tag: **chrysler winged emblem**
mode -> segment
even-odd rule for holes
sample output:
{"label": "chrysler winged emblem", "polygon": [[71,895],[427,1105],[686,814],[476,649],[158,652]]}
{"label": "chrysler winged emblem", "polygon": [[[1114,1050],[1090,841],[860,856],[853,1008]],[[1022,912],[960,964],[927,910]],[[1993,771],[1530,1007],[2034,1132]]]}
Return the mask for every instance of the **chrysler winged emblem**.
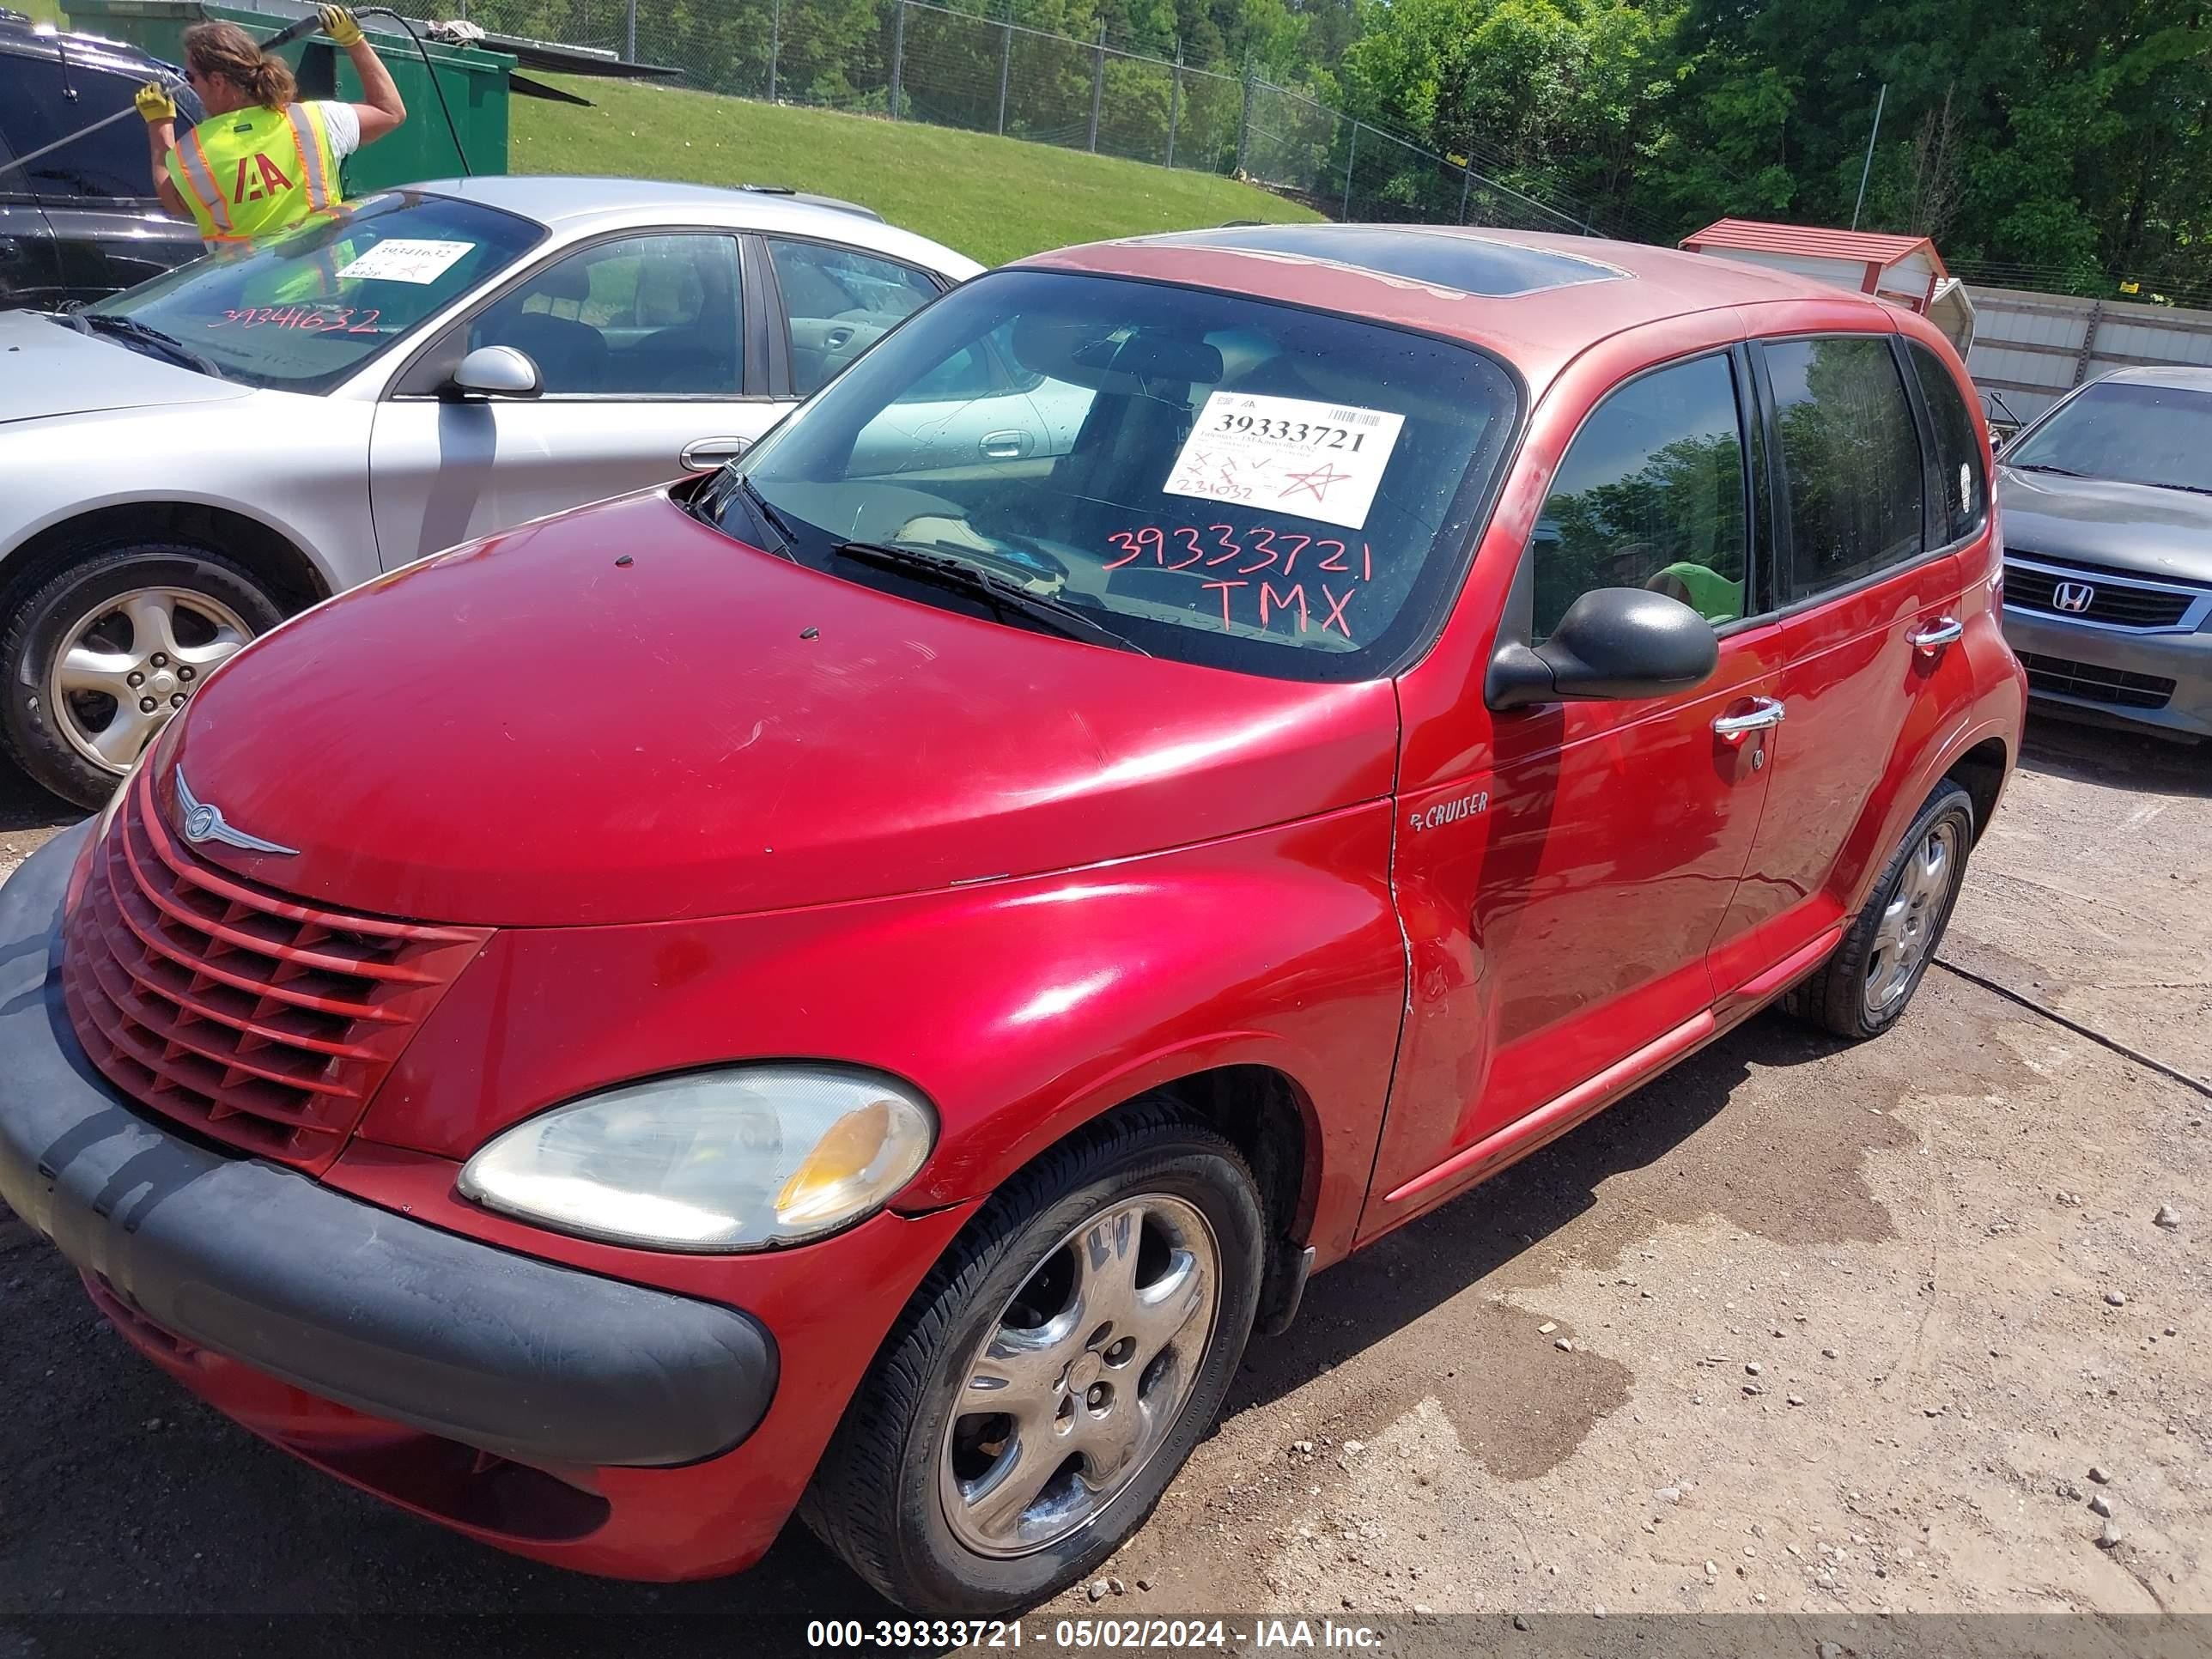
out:
{"label": "chrysler winged emblem", "polygon": [[216,805],[202,801],[192,793],[180,768],[174,775],[174,787],[180,830],[187,842],[196,844],[215,842],[246,851],[280,855],[295,855],[298,850],[247,834],[230,824]]}

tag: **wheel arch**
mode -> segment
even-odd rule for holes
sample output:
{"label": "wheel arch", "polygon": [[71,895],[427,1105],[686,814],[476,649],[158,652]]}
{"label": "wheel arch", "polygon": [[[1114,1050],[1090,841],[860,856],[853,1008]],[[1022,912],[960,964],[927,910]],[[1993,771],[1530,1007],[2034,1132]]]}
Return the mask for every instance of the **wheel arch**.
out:
{"label": "wheel arch", "polygon": [[42,526],[0,558],[0,606],[10,606],[76,556],[141,541],[170,539],[196,543],[232,560],[264,584],[282,611],[289,616],[331,595],[334,589],[320,570],[293,538],[264,520],[233,508],[206,502],[171,499],[118,502],[91,508]]}
{"label": "wheel arch", "polygon": [[1966,787],[1973,804],[1974,839],[1978,844],[1994,817],[2011,763],[2011,754],[2002,736],[1990,736],[1972,745],[1949,765],[1943,775]]}
{"label": "wheel arch", "polygon": [[1304,1255],[1315,1233],[1326,1153],[1320,1118],[1311,1097],[1286,1070],[1252,1060],[1201,1064],[1172,1075],[1150,1077],[1138,1087],[1133,1079],[1093,1103],[1091,1109],[1058,1119],[1052,1139],[1026,1149],[1021,1162],[992,1184],[994,1191],[1079,1136],[1091,1133],[1119,1115],[1168,1103],[1178,1116],[1220,1134],[1237,1148],[1254,1173],[1267,1223],[1267,1263],[1259,1300],[1263,1319],[1291,1313],[1306,1271]]}

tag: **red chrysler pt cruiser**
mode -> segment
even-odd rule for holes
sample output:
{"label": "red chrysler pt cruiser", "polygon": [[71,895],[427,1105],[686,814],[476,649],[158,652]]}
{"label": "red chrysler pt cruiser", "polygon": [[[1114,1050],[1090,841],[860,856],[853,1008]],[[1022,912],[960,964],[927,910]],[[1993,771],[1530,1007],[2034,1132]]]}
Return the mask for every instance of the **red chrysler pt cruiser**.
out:
{"label": "red chrysler pt cruiser", "polygon": [[974,1613],[1029,1602],[1087,1572],[1139,1524],[1218,1411],[1250,1334],[1290,1322],[1307,1277],[1522,1157],[1778,999],[1835,1033],[1871,1038],[1908,1006],[2017,753],[2025,683],[2002,639],[1988,441],[1954,351],[1919,318],[1780,275],[1654,249],[1482,231],[1316,226],[1170,234],[1054,252],[979,278],[914,317],[721,475],[537,522],[395,573],[264,636],[211,679],[94,822],[54,841],[0,890],[0,1195],[52,1239],[136,1347],[241,1424],[342,1479],[490,1544],[591,1572],[672,1579],[745,1568],[797,1510],[870,1583],[913,1609]]}

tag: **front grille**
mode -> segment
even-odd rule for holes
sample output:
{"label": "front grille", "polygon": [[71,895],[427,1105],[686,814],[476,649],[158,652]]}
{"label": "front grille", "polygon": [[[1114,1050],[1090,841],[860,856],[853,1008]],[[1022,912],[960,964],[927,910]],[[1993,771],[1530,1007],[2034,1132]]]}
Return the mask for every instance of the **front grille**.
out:
{"label": "front grille", "polygon": [[[2132,580],[2107,568],[2057,561],[2039,561],[2057,568],[2033,568],[2008,561],[2005,570],[2005,601],[2008,607],[2121,627],[2149,629],[2174,627],[2180,623],[2198,595],[2144,586],[2139,574]],[[2076,611],[2063,611],[2056,601],[2057,586],[2069,582],[2091,589],[2091,599],[2086,609]]]}
{"label": "front grille", "polygon": [[[2142,709],[2157,709],[2166,708],[2178,684],[2173,679],[2107,668],[2099,665],[2024,652],[2017,653],[2027,672],[2031,690],[2065,694],[2113,706]],[[2012,578],[2008,574],[2008,590]]]}
{"label": "front grille", "polygon": [[216,868],[170,834],[154,802],[151,767],[143,771],[94,860],[85,893],[66,925],[63,963],[66,1001],[79,1042],[107,1079],[143,1106],[235,1147],[315,1171],[327,1166],[358,1122],[372,1095],[415,1030],[486,939],[489,929],[423,926],[319,908]]}

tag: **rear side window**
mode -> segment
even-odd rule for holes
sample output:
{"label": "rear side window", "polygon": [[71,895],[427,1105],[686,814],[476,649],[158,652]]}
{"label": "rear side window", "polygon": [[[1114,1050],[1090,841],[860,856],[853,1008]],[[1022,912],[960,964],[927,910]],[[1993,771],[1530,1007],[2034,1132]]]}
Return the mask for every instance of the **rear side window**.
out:
{"label": "rear side window", "polygon": [[1977,532],[1987,519],[1987,485],[1980,445],[1972,417],[1950,370],[1935,352],[1917,343],[1910,343],[1909,354],[1934,430],[1945,542],[1957,542]]}
{"label": "rear side window", "polygon": [[[137,83],[111,73],[72,64],[66,86],[77,95],[66,99],[60,65],[40,59],[0,57],[0,125],[17,156],[43,149],[105,116],[131,106]],[[82,135],[0,179],[0,193],[30,191],[43,198],[63,201],[151,198],[155,189],[143,123],[117,121]]]}
{"label": "rear side window", "polygon": [[1792,535],[1784,591],[1794,601],[1849,584],[1923,551],[1923,460],[1917,433],[1887,336],[1855,336],[1768,342],[1764,350],[1773,394]]}
{"label": "rear side window", "polygon": [[1610,586],[1641,587],[1669,593],[1719,626],[1743,616],[1747,551],[1743,451],[1733,370],[1726,355],[1714,355],[1647,373],[1612,392],[1585,421],[1563,459],[1535,530],[1534,641],[1547,639],[1571,604],[1587,591]]}
{"label": "rear side window", "polygon": [[812,393],[905,317],[939,296],[939,288],[919,270],[845,248],[771,239],[769,245],[788,320],[793,391],[801,397]]}

